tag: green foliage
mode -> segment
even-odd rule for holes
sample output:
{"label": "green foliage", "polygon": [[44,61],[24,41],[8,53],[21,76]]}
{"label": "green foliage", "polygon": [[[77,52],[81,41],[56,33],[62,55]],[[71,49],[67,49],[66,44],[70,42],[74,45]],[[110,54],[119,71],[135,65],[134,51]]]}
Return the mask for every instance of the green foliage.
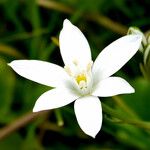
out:
{"label": "green foliage", "polygon": [[6,139],[4,139],[4,140],[0,142],[0,148],[3,149],[7,150],[11,149],[12,150],[21,149],[22,147],[23,140],[19,134],[16,133],[11,135]]}
{"label": "green foliage", "polygon": [[[5,123],[10,122],[10,121],[12,118],[11,106],[13,99],[15,84],[15,76],[14,74],[7,65],[5,61],[1,57],[0,62],[0,69],[1,67],[0,76],[0,101],[1,99],[0,106],[0,121],[1,123]],[[6,116],[8,117],[3,117]]]}
{"label": "green foliage", "polygon": [[[13,124],[19,116],[23,116],[29,111],[31,112],[37,98],[43,93],[51,88],[27,80],[15,74],[7,64],[13,60],[18,59],[37,59],[55,63],[63,66],[62,60],[60,56],[59,47],[50,39],[53,37],[57,38],[62,27],[62,23],[65,18],[71,19],[83,32],[86,36],[92,49],[93,58],[94,60],[101,50],[111,42],[119,37],[124,32],[114,29],[114,23],[121,24],[121,28],[124,28],[123,31],[127,29],[130,25],[137,26],[144,32],[148,31],[150,26],[149,11],[150,1],[148,0],[143,1],[115,0],[110,1],[102,0],[58,0],[52,1],[57,4],[49,6],[51,7],[41,6],[38,2],[41,0],[0,0],[0,12],[1,16],[0,23],[0,126],[2,130],[11,123]],[[104,116],[102,129],[99,133],[96,139],[92,139],[84,134],[78,126],[73,110],[73,105],[66,106],[60,110],[50,111],[50,113],[36,117],[34,121],[23,125],[23,127],[12,133],[12,132],[6,137],[2,139],[0,137],[0,149],[9,150],[45,150],[57,150],[61,149],[67,150],[72,149],[87,150],[110,149],[148,149],[150,144],[150,131],[142,126],[140,129],[137,123],[133,124],[129,120],[138,120],[143,125],[144,121],[150,122],[150,83],[142,75],[139,68],[139,64],[143,60],[141,55],[137,54],[123,69],[117,73],[122,77],[126,78],[136,90],[135,94],[121,96],[121,100],[129,109],[127,110],[121,105],[111,98],[106,99],[101,99],[103,103],[108,105],[116,113],[122,116],[126,121],[111,114],[108,115],[104,110],[103,114]],[[107,20],[111,19],[110,23],[106,22],[104,23],[103,17]],[[47,0],[50,4],[52,0]],[[103,20],[102,22],[98,20]]]}
{"label": "green foliage", "polygon": [[133,83],[134,84],[132,84],[136,91],[134,94],[125,96],[124,98],[126,103],[136,112],[141,119],[146,121],[150,121],[150,116],[147,114],[150,114],[150,99],[149,101],[150,93],[150,83],[145,80],[141,78],[140,79],[136,79]]}

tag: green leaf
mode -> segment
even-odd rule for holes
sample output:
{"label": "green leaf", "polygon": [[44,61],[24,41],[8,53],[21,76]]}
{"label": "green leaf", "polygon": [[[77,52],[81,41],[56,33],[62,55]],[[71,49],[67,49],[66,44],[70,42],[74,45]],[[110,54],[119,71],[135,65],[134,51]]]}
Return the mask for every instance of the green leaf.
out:
{"label": "green leaf", "polygon": [[15,133],[8,136],[8,137],[0,141],[0,149],[3,150],[21,150],[23,140],[19,134]]}
{"label": "green leaf", "polygon": [[140,116],[142,120],[146,121],[150,121],[150,98],[149,100],[150,96],[150,83],[143,79],[143,78],[139,78],[135,80],[131,85],[135,88],[135,92],[134,94],[124,95],[123,98],[124,100],[127,104],[131,108]]}
{"label": "green leaf", "polygon": [[13,95],[15,82],[15,78],[14,74],[10,68],[3,59],[0,59],[0,122],[8,122],[11,117],[11,110],[10,112],[11,104],[13,99]]}

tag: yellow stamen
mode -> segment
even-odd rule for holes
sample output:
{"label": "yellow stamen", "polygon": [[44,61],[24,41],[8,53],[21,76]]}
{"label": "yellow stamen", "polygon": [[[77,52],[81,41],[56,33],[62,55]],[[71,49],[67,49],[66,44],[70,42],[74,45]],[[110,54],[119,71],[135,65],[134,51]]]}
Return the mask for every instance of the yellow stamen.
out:
{"label": "yellow stamen", "polygon": [[76,80],[79,85],[81,81],[82,81],[86,82],[87,80],[85,74],[81,74],[77,76],[76,79]]}

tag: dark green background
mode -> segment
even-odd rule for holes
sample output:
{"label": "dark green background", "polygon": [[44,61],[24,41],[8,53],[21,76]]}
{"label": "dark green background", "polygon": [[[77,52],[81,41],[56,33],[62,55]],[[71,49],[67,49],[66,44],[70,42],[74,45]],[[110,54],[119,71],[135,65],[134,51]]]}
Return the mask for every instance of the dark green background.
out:
{"label": "dark green background", "polygon": [[[119,115],[118,117],[104,109],[103,116],[103,123],[102,128],[95,140],[87,136],[80,129],[76,120],[72,104],[59,109],[53,110],[38,116],[34,120],[32,119],[26,123],[23,119],[23,125],[18,127],[14,132],[9,132],[9,135],[1,137],[4,130],[9,128],[21,121],[16,119],[21,117],[32,116],[32,109],[37,98],[45,91],[49,90],[51,87],[46,87],[25,79],[17,75],[7,64],[13,60],[22,59],[32,59],[43,60],[64,66],[60,55],[59,48],[52,39],[52,37],[58,38],[60,30],[62,29],[63,20],[67,18],[80,28],[87,38],[91,47],[92,55],[94,60],[104,47],[113,41],[127,33],[128,27],[133,26],[137,26],[144,32],[148,31],[150,26],[149,12],[150,4],[150,0],[74,0],[35,0],[0,0],[0,128],[0,150],[68,150],[77,149],[81,150],[132,149],[150,149],[150,130],[140,126],[136,123],[133,125],[129,120],[150,121],[150,84],[143,76],[138,65],[143,62],[142,54],[139,52],[116,74],[126,79],[136,90],[135,94],[120,96],[122,103],[128,107],[131,111],[124,109],[120,103],[112,98],[101,98],[101,102],[111,108]],[[64,125],[60,127],[58,123],[63,118]],[[121,119],[119,116],[123,116],[127,121]]]}

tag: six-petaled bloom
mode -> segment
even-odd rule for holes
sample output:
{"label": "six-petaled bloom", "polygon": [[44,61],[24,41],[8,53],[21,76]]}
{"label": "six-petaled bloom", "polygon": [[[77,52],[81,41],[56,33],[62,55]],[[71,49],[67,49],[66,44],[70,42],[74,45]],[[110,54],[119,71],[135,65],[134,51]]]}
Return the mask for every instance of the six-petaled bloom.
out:
{"label": "six-petaled bloom", "polygon": [[62,107],[74,101],[75,101],[74,108],[77,120],[82,130],[87,134],[93,137],[98,133],[101,127],[102,123],[102,110],[100,101],[98,97],[104,97],[113,96],[118,94],[133,93],[134,89],[123,79],[120,77],[109,77],[116,72],[136,53],[140,46],[142,38],[140,35],[128,35],[121,38],[115,41],[108,46],[99,54],[94,63],[93,62],[91,56],[91,51],[88,43],[86,39],[80,30],[69,21],[70,20],[65,19],[64,21],[63,28],[60,33],[59,39],[60,49],[61,55],[65,65],[63,68],[55,64],[50,63],[42,61],[34,60],[15,60],[9,64],[18,74],[26,78],[34,81],[38,83],[53,87],[55,88],[46,92],[39,97],[34,106],[33,111],[34,112]]}

